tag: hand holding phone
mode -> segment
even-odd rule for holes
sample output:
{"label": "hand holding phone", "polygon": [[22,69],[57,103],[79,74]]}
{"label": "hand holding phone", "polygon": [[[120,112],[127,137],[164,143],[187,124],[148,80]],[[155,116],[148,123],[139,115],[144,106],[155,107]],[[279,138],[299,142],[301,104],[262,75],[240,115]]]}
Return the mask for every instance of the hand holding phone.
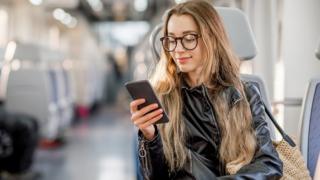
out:
{"label": "hand holding phone", "polygon": [[[135,81],[126,83],[125,86],[127,89],[132,98],[132,99],[136,100],[137,99],[145,99],[145,103],[141,104],[138,106],[138,110],[139,110],[147,106],[155,103],[159,105],[157,106],[163,110],[164,110],[161,105],[149,82],[147,80],[144,80],[140,81]],[[161,119],[154,124],[165,123],[169,121],[169,119],[167,115],[166,112],[163,111],[163,115]],[[146,113],[152,113],[153,111]]]}

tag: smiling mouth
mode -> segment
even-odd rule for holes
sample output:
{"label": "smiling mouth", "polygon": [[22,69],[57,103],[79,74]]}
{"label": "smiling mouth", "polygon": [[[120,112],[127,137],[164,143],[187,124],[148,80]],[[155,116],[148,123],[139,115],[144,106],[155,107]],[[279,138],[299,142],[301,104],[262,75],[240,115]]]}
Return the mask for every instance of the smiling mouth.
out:
{"label": "smiling mouth", "polygon": [[184,63],[190,60],[192,58],[190,57],[184,57],[180,58],[177,58],[177,61],[180,63]]}

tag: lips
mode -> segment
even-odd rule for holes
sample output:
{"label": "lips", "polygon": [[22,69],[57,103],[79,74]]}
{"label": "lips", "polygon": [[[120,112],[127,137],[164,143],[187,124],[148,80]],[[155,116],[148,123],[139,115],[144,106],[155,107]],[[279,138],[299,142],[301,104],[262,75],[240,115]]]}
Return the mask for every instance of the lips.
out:
{"label": "lips", "polygon": [[180,58],[176,58],[179,63],[186,63],[187,61],[191,60],[191,57],[182,57]]}

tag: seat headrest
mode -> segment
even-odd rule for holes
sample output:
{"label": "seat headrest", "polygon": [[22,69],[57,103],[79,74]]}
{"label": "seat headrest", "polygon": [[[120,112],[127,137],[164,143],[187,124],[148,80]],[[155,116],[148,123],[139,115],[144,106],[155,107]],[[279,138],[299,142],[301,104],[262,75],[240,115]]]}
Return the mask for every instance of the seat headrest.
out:
{"label": "seat headrest", "polygon": [[10,41],[7,45],[6,49],[5,50],[5,54],[7,53],[11,54],[9,59],[6,60],[17,59],[18,59],[22,61],[32,61],[36,62],[43,61],[55,61],[62,60],[63,58],[62,54],[59,54],[59,53],[42,46],[34,44],[28,43],[23,43],[12,41]]}
{"label": "seat headrest", "polygon": [[[241,60],[247,60],[251,59],[255,57],[257,51],[255,39],[250,25],[248,20],[246,16],[243,12],[238,9],[234,8],[219,7],[215,7],[221,18],[233,48],[235,52]],[[163,25],[160,24],[154,28],[151,34],[150,39],[150,44],[154,58],[158,59],[160,58],[161,44],[159,39],[161,35],[162,37],[161,29]]]}
{"label": "seat headrest", "polygon": [[224,26],[235,52],[241,60],[247,60],[251,59],[255,57],[257,52],[255,39],[250,25],[247,17],[243,12],[238,9],[234,8],[218,7],[216,7],[216,9],[222,19]]}

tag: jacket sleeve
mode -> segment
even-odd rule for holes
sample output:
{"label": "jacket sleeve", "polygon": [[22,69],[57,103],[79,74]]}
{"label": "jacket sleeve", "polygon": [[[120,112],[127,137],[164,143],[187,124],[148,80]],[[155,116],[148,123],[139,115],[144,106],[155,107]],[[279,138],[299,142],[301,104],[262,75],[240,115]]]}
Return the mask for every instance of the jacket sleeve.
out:
{"label": "jacket sleeve", "polygon": [[139,147],[138,154],[139,152],[140,169],[143,175],[144,179],[149,180],[160,180],[169,179],[168,166],[167,166],[163,151],[162,141],[160,136],[160,132],[159,134],[157,128],[155,125],[156,131],[156,135],[154,139],[150,141],[146,140],[140,130],[138,134],[139,138]]}
{"label": "jacket sleeve", "polygon": [[259,180],[268,179],[279,179],[282,175],[283,166],[282,162],[277,153],[272,143],[267,125],[265,118],[265,111],[259,91],[256,87],[250,84],[245,84],[245,90],[248,101],[249,102],[253,118],[253,125],[256,133],[257,143],[257,149],[252,161],[250,164],[244,166],[234,175],[220,177],[217,179],[261,179]]}

